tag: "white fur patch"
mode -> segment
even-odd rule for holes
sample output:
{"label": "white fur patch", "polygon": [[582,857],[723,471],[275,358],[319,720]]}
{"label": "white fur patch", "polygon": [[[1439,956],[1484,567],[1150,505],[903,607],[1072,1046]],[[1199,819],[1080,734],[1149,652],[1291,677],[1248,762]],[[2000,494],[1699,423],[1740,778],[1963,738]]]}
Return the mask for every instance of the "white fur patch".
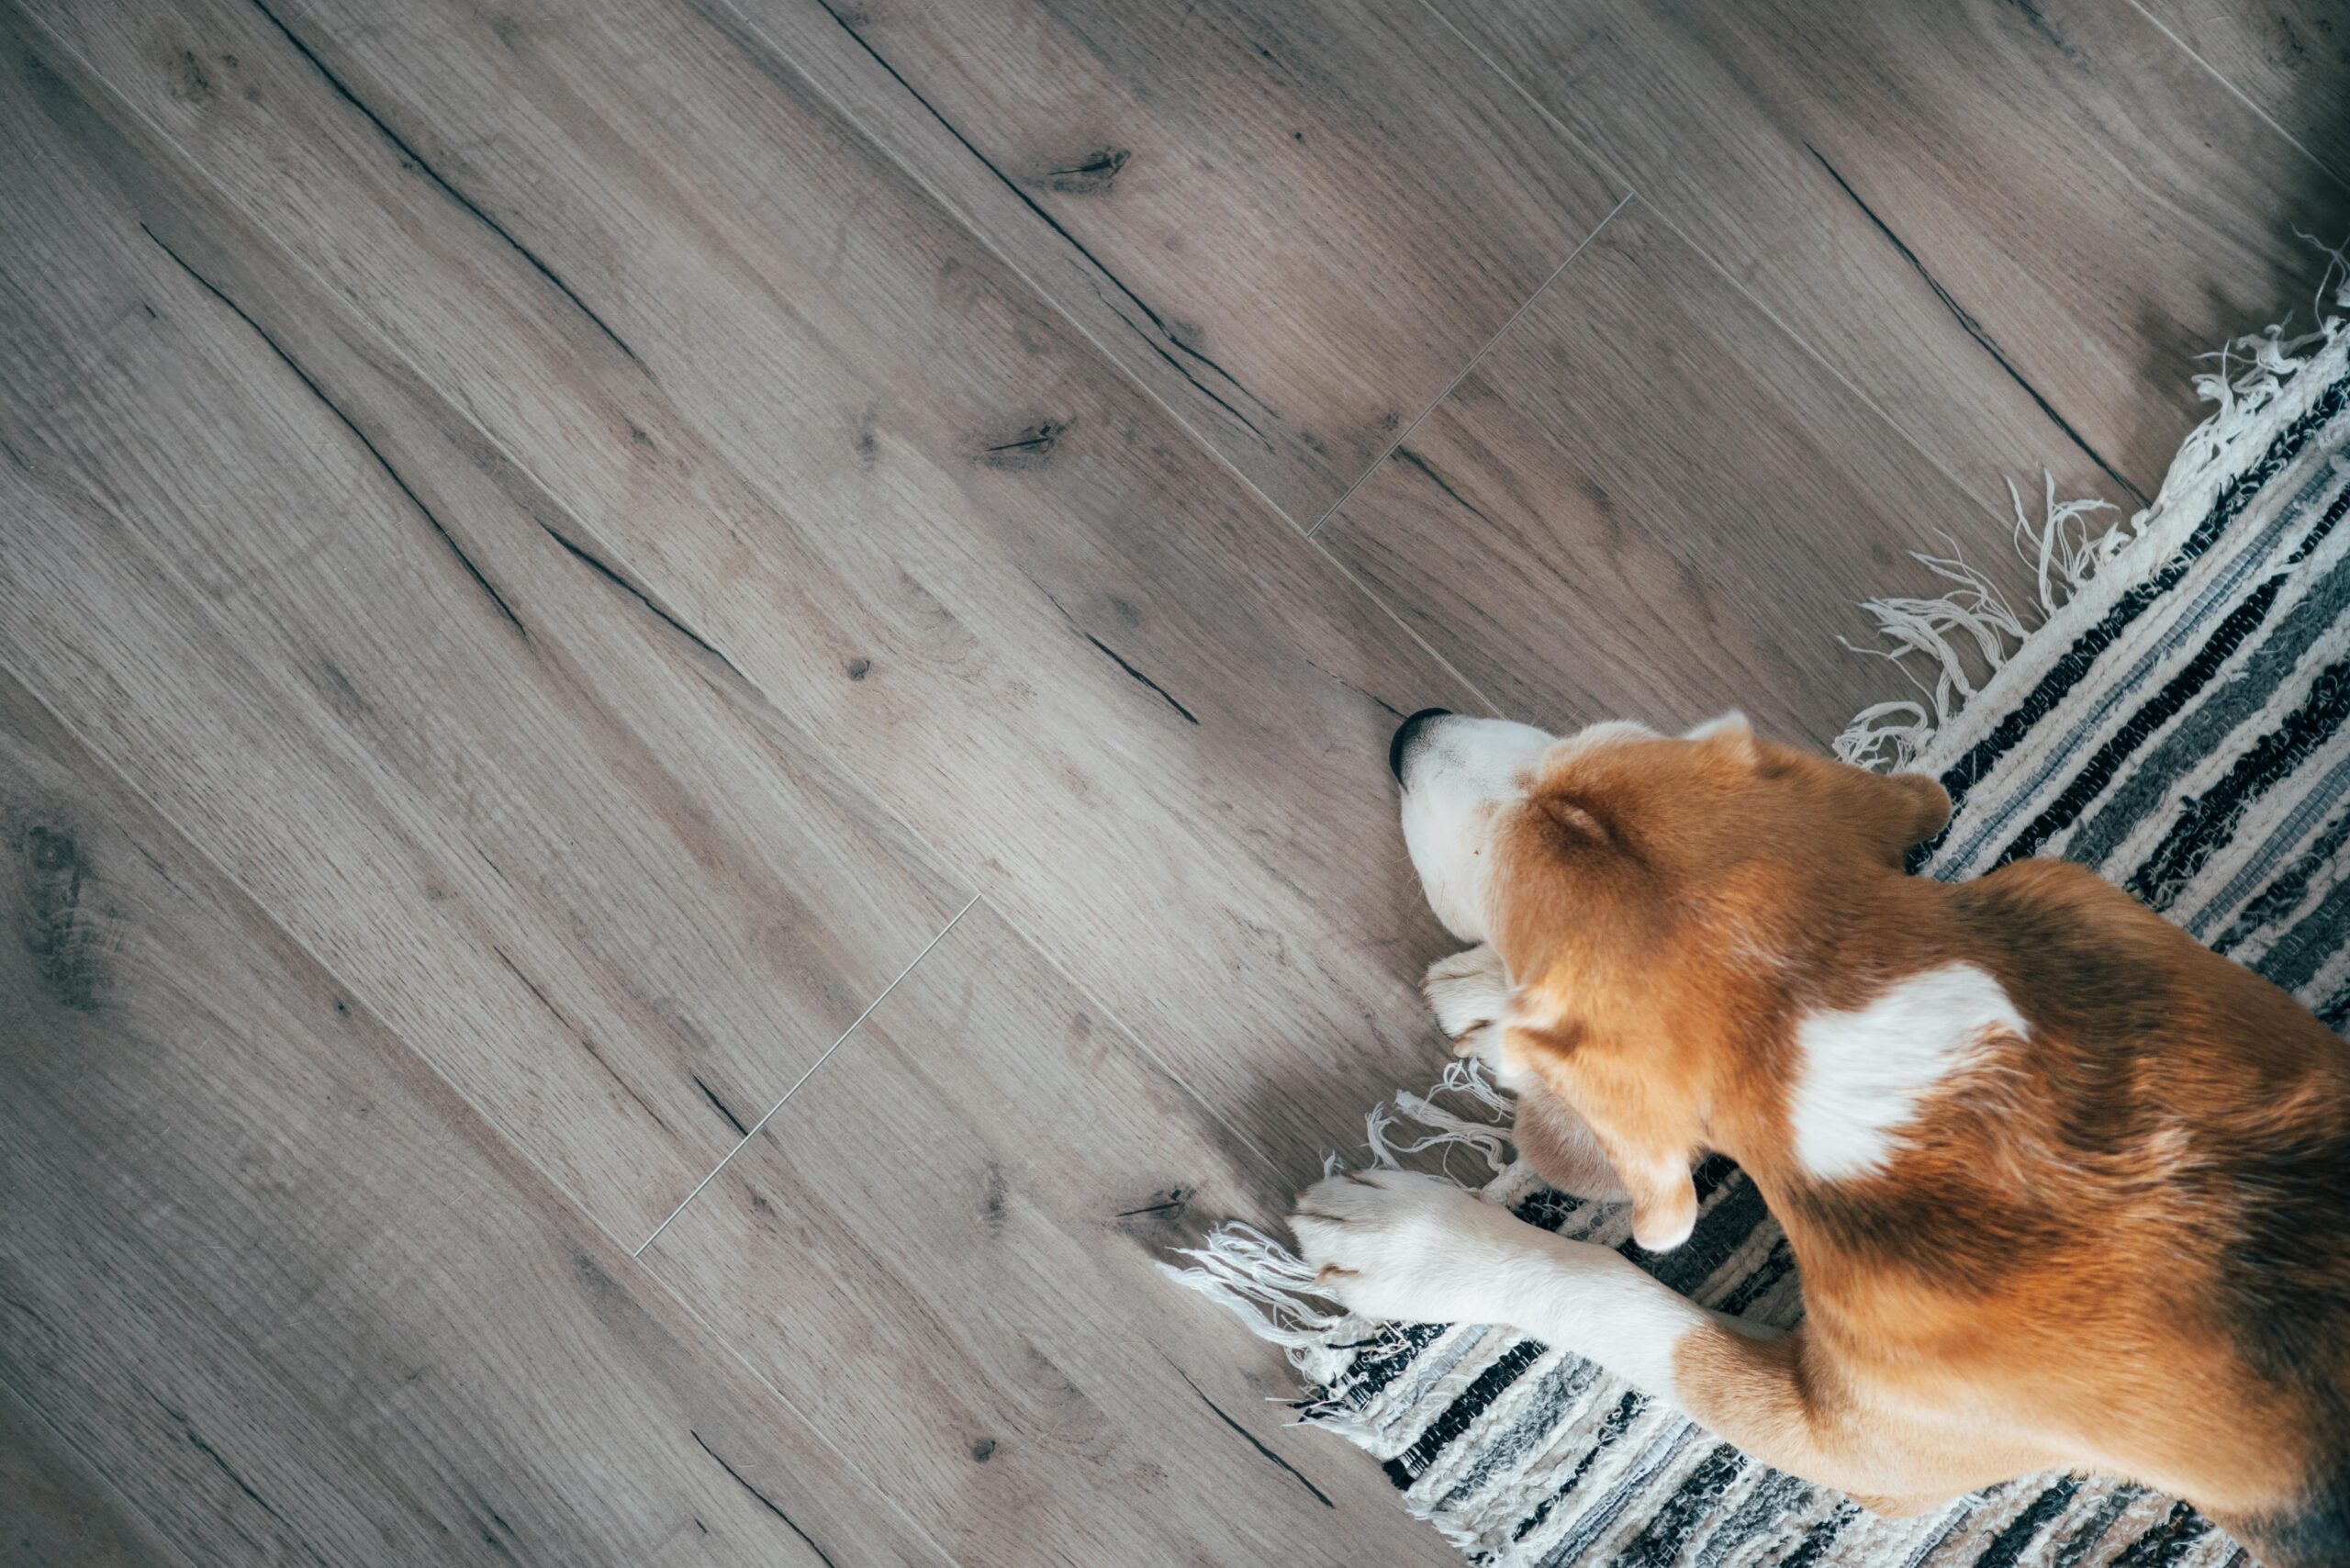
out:
{"label": "white fur patch", "polygon": [[1524,798],[1527,777],[1554,741],[1548,733],[1528,725],[1489,718],[1448,714],[1422,724],[1404,756],[1401,817],[1406,846],[1435,914],[1458,938],[1476,944],[1486,940],[1490,917],[1487,850],[1496,812]]}
{"label": "white fur patch", "polygon": [[2028,1027],[1999,982],[1973,964],[1950,964],[1907,978],[1861,1009],[1812,1012],[1796,1026],[1802,1061],[1791,1104],[1797,1159],[1812,1175],[1830,1180],[1864,1175],[1884,1168],[1894,1151],[1899,1129],[1911,1121],[1920,1102],[1995,1031],[2027,1036]]}

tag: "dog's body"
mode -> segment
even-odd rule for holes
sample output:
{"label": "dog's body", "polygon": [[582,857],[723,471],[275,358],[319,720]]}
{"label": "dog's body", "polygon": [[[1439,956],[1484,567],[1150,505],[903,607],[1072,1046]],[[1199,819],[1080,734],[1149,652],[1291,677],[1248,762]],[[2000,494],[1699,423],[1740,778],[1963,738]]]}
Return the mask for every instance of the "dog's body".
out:
{"label": "dog's body", "polygon": [[1440,1021],[1519,1094],[1522,1150],[1571,1190],[1628,1194],[1642,1247],[1678,1246],[1695,1217],[1691,1160],[1709,1148],[1739,1161],[1785,1229],[1805,1284],[1804,1326],[1774,1338],[1695,1307],[1606,1249],[1552,1238],[1444,1183],[1395,1172],[1330,1180],[1307,1193],[1294,1223],[1306,1253],[1348,1305],[1377,1316],[1505,1322],[1600,1361],[1763,1461],[1890,1511],[1931,1505],[1984,1484],[2055,1467],[2117,1474],[2188,1497],[2277,1564],[2350,1562],[2350,1049],[2283,991],[2203,947],[2090,873],[2059,861],[2022,861],[1958,887],[1902,874],[1902,851],[1941,828],[1949,803],[1930,779],[1878,777],[1758,741],[1740,720],[1676,741],[1611,724],[1563,742],[1495,720],[1417,719],[1397,736],[1407,837],[1438,914],[1483,949],[1430,974]]}

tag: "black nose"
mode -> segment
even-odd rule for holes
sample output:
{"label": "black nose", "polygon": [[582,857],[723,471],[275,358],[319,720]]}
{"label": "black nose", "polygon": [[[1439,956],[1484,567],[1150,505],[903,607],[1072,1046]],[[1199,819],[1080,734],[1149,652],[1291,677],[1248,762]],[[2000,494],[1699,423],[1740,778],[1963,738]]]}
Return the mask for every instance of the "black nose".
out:
{"label": "black nose", "polygon": [[1439,708],[1429,708],[1419,711],[1407,718],[1396,728],[1391,742],[1388,758],[1391,769],[1400,784],[1403,778],[1403,761],[1405,749],[1412,736],[1427,722],[1450,715],[1450,711]]}

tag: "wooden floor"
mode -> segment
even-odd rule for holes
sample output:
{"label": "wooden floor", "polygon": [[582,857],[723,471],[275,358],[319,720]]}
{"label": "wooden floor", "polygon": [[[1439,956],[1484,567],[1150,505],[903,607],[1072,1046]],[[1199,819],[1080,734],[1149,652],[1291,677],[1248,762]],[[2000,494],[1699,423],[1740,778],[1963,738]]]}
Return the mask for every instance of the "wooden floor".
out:
{"label": "wooden floor", "polygon": [[1820,741],[1901,678],[1845,650],[1863,596],[1926,586],[1907,551],[1957,548],[2015,584],[2003,476],[2138,505],[2192,419],[2192,354],[2311,301],[2329,240],[2350,230],[2350,14],[2338,0],[0,0],[0,1558],[13,1563],[1446,1563],[1452,1555],[1351,1449],[1284,1425],[1282,1362],[1151,1264],[1220,1216],[1270,1220],[1373,1101],[1438,1065],[1414,982],[1444,946],[1401,857],[1382,754],[1401,711],[1486,706],[1557,726],[1619,713],[1674,723],[1741,704],[1780,735]]}

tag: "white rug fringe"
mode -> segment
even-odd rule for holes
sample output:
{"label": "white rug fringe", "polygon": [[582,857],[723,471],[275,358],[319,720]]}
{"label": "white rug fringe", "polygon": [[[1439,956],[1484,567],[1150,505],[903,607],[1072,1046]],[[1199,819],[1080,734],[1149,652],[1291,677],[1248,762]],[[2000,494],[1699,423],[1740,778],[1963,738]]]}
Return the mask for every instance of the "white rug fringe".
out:
{"label": "white rug fringe", "polygon": [[[2192,378],[2198,398],[2217,407],[2184,440],[2152,503],[2133,516],[2099,530],[2091,515],[2118,509],[2099,498],[2057,501],[2053,476],[2045,473],[2039,519],[2031,518],[2014,482],[2009,482],[2017,551],[2035,569],[2039,603],[2020,613],[1985,576],[1959,556],[1914,553],[1915,560],[1954,587],[1935,599],[1890,598],[1864,602],[1888,647],[1854,649],[1887,658],[1917,685],[1924,700],[1889,700],[1863,710],[1830,745],[1838,759],[1883,772],[1910,766],[2004,666],[2015,649],[2087,585],[2139,544],[2185,498],[2200,490],[2210,476],[2228,470],[2234,446],[2291,387],[2298,371],[2350,328],[2340,319],[2327,319],[2311,333],[2288,339],[2281,324],[2233,341],[2204,357],[2218,366]],[[2323,247],[2333,259],[2319,289],[2321,302],[2336,272],[2350,272],[2344,252]],[[2350,277],[2333,295],[2336,305],[2350,308]]]}
{"label": "white rug fringe", "polygon": [[[1317,1425],[1344,1426],[1348,1417],[1333,1385],[1352,1361],[1356,1343],[1393,1336],[1393,1327],[1355,1318],[1318,1287],[1314,1270],[1286,1246],[1242,1221],[1217,1226],[1202,1248],[1174,1249],[1189,1265],[1158,1264],[1171,1280],[1231,1309],[1257,1337],[1282,1347],[1292,1366],[1325,1393],[1310,1411]],[[1472,1059],[1451,1061],[1427,1095],[1401,1092],[1366,1114],[1365,1169],[1398,1169],[1404,1157],[1461,1148],[1483,1160],[1489,1188],[1510,1170],[1512,1105]],[[1466,1102],[1465,1114],[1447,1109],[1431,1098],[1441,1093]],[[1326,1175],[1349,1167],[1334,1153],[1324,1159]],[[1361,1333],[1337,1331],[1352,1322]]]}
{"label": "white rug fringe", "polygon": [[1292,1361],[1304,1371],[1305,1352],[1320,1349],[1347,1314],[1319,1290],[1314,1271],[1281,1244],[1244,1222],[1231,1221],[1216,1226],[1200,1249],[1177,1249],[1177,1255],[1192,1260],[1189,1268],[1161,1262],[1158,1266],[1174,1281],[1215,1301],[1239,1316],[1257,1337],[1285,1347]]}

